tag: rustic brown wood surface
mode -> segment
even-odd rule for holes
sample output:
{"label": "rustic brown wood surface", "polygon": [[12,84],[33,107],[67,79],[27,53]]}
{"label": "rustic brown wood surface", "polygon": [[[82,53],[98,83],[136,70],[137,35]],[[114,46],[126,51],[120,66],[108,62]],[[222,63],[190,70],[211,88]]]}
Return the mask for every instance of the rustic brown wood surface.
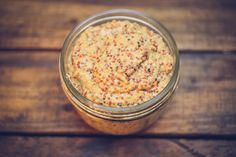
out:
{"label": "rustic brown wood surface", "polygon": [[156,156],[167,157],[179,156],[184,157],[188,156],[203,157],[207,156],[218,157],[227,156],[231,157],[236,156],[235,145],[236,145],[236,141],[227,141],[221,140],[217,141],[207,140],[175,140],[143,139],[111,138],[70,138],[60,137],[62,138],[38,137],[0,137],[0,151],[2,156],[12,156],[16,157],[29,156],[39,157],[37,156],[63,157],[67,156],[104,157],[118,156],[127,157],[135,157],[148,156],[152,157]]}
{"label": "rustic brown wood surface", "polygon": [[120,8],[133,9],[145,12],[147,14],[163,23],[168,28],[175,38],[180,49],[197,50],[211,50],[232,51],[236,50],[236,21],[236,9],[232,6],[236,6],[236,1],[232,0],[220,1],[221,0],[200,1],[190,0],[192,1],[182,0],[177,1],[171,0],[163,1],[165,0],[157,1],[153,0],[149,1],[144,1],[140,0],[127,2],[128,1],[113,1],[109,2],[99,1],[88,1],[90,2],[83,1],[79,2],[75,1],[70,1],[66,3],[63,1],[20,1],[15,0],[11,1],[5,0],[0,2],[0,16],[1,14],[0,23],[0,48],[12,48],[10,49],[23,48],[37,49],[39,48],[56,49],[61,48],[64,40],[69,31],[81,21],[93,14],[106,10]]}
{"label": "rustic brown wood surface", "polygon": [[[0,61],[0,95],[1,99],[0,112],[0,132],[19,132],[60,133],[88,134],[93,133],[97,134],[99,133],[90,128],[77,116],[72,107],[65,97],[60,85],[58,70],[58,61],[59,53],[55,52],[50,52],[32,51],[31,53],[25,52],[0,52],[1,56]],[[236,100],[235,94],[236,84],[236,54],[219,54],[209,53],[205,54],[191,53],[185,53],[181,55],[181,61],[180,80],[179,85],[172,103],[161,119],[152,127],[145,132],[145,134],[160,134],[164,133],[173,134],[232,134],[236,133],[236,108],[235,104]]]}
{"label": "rustic brown wood surface", "polygon": [[[230,0],[144,0],[120,0],[114,1],[92,0],[47,1],[11,0],[0,0],[0,133],[0,157],[32,156],[36,157],[47,156],[86,156],[168,156],[181,156],[208,157],[236,156],[236,53],[236,0]],[[91,128],[82,121],[66,98],[60,86],[58,70],[58,59],[60,50],[66,36],[74,26],[89,16],[101,11],[119,8],[133,9],[142,11],[161,22],[168,28],[175,38],[180,49],[181,58],[180,82],[172,102],[159,120],[151,127],[142,133],[126,136],[115,136],[105,135]]]}

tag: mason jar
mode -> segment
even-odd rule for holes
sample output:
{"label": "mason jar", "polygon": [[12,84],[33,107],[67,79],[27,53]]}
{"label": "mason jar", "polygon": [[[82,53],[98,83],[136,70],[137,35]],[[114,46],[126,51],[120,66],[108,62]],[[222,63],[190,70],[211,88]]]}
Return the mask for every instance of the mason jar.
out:
{"label": "mason jar", "polygon": [[[60,55],[59,62],[59,70],[61,82],[62,87],[66,95],[77,111],[82,119],[88,124],[92,127],[100,131],[111,134],[116,134],[121,135],[134,133],[143,130],[148,127],[156,121],[160,115],[164,107],[171,101],[168,101],[173,94],[178,82],[179,74],[179,54],[178,49],[175,42],[173,38],[167,29],[159,22],[150,18],[145,15],[141,13],[136,11],[119,9],[120,10],[112,10],[103,12],[95,15],[87,19],[74,28],[67,37],[65,41]],[[157,95],[148,101],[137,105],[121,107],[106,106],[101,104],[97,104],[89,100],[85,97],[83,97],[79,91],[75,88],[67,75],[68,73],[68,69],[67,64],[70,58],[69,57],[72,52],[73,45],[77,37],[85,30],[89,27],[112,21],[113,20],[126,20],[137,23],[141,25],[145,26],[157,33],[160,34],[170,50],[174,60],[172,71],[172,75],[169,82],[163,90]]]}

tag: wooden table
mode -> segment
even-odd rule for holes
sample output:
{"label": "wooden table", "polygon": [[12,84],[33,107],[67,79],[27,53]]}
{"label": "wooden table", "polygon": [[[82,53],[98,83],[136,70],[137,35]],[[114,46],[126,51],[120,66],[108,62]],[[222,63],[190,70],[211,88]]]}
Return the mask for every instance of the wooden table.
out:
{"label": "wooden table", "polygon": [[[231,157],[236,156],[236,0],[201,0],[170,0],[164,1],[146,0],[130,1],[120,0],[115,2],[98,0],[80,1],[32,1],[2,0],[0,4],[0,128],[0,157],[37,156],[71,157],[80,156],[127,156],[131,157],[142,156],[190,156],[201,157],[208,156]],[[181,65],[179,86],[172,103],[160,119],[150,128],[144,132],[128,136],[115,136],[105,135],[89,127],[78,117],[61,89],[58,72],[58,56],[64,40],[69,31],[78,23],[89,16],[101,11],[116,8],[126,8],[142,11],[163,23],[171,32],[176,40],[180,51]]]}

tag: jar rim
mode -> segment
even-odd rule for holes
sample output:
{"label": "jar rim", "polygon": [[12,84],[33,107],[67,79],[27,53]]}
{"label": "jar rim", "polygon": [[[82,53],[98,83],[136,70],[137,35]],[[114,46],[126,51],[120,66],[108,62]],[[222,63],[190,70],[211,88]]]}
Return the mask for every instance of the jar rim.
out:
{"label": "jar rim", "polygon": [[[179,54],[177,46],[174,39],[167,29],[159,22],[148,17],[142,13],[136,11],[124,9],[116,9],[114,10],[110,10],[99,13],[85,20],[76,26],[69,34],[65,40],[63,47],[60,54],[59,63],[59,70],[61,81],[66,89],[67,93],[73,100],[77,106],[94,115],[105,118],[109,117],[124,118],[126,119],[139,116],[143,114],[149,113],[155,109],[159,108],[166,100],[170,95],[175,90],[179,75]],[[73,42],[75,38],[79,35],[86,29],[91,26],[99,23],[103,23],[112,20],[127,20],[135,22],[140,23],[153,30],[162,36],[164,40],[167,44],[173,54],[175,59],[171,78],[165,88],[158,94],[151,99],[141,104],[122,107],[117,107],[107,106],[95,103],[80,94],[78,90],[76,90],[69,78],[67,76],[65,68],[65,56],[68,51],[67,51],[70,46]]]}

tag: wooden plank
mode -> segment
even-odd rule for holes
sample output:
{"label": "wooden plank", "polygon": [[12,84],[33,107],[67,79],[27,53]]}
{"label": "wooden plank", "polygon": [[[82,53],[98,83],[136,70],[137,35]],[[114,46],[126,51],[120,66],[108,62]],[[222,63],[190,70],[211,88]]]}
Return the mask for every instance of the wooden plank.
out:
{"label": "wooden plank", "polygon": [[[61,134],[65,133],[82,134],[101,134],[86,125],[76,114],[71,105],[66,98],[60,86],[58,71],[58,52],[47,52],[35,51],[31,53],[25,52],[20,53],[16,52],[1,52],[0,65],[0,132],[52,133],[56,133]],[[180,80],[179,85],[172,103],[157,123],[149,129],[144,132],[144,134],[212,134],[214,135],[219,134],[226,135],[235,134],[236,130],[236,96],[236,54],[222,54],[213,52],[211,53],[185,53],[181,55],[181,63]]]}
{"label": "wooden plank", "polygon": [[15,157],[30,156],[38,157],[45,156],[55,157],[74,156],[79,156],[90,157],[94,156],[99,157],[101,156],[106,157],[117,155],[116,156],[128,157],[147,156],[163,156],[168,157],[179,156],[183,157],[190,156],[199,157],[212,156],[216,157],[229,156],[236,156],[236,151],[235,149],[236,141],[225,141],[221,140],[217,141],[191,140],[175,140],[153,139],[141,139],[109,138],[70,138],[62,137],[58,138],[44,137],[0,137],[0,148],[1,156]]}
{"label": "wooden plank", "polygon": [[163,23],[170,31],[176,39],[178,45],[181,50],[207,50],[230,51],[236,51],[236,30],[233,28],[236,28],[236,1],[232,0],[226,0],[222,1],[218,0],[204,1],[192,1],[181,0],[175,1],[171,0],[167,1],[156,1],[152,0],[146,1],[111,1],[113,2],[96,0],[97,1],[84,1],[80,2],[72,1],[13,1],[9,1],[5,0],[0,2],[0,12],[1,16],[0,21],[0,48],[5,49],[27,48],[30,49],[40,48],[51,49],[57,49],[61,48],[65,38],[71,29],[78,23],[90,16],[102,11],[111,9],[122,8],[132,9],[142,11]]}
{"label": "wooden plank", "polygon": [[[111,1],[95,0],[80,0],[81,3],[86,4],[106,5],[111,5],[115,6],[117,5],[136,6],[155,6],[159,5],[164,6],[194,6],[192,5],[199,7],[205,6],[219,5],[220,4],[229,7],[229,6],[234,7],[231,5],[235,4],[233,0],[227,0],[223,2],[219,3],[221,1],[217,0],[211,0],[203,2],[204,1],[188,0],[158,0],[160,1],[152,0],[148,0],[144,2],[145,1],[139,0],[132,0],[128,1],[124,0]],[[75,0],[67,0],[72,2]],[[44,1],[46,0],[42,0],[40,1]],[[64,0],[60,0],[58,1],[62,1]]]}

